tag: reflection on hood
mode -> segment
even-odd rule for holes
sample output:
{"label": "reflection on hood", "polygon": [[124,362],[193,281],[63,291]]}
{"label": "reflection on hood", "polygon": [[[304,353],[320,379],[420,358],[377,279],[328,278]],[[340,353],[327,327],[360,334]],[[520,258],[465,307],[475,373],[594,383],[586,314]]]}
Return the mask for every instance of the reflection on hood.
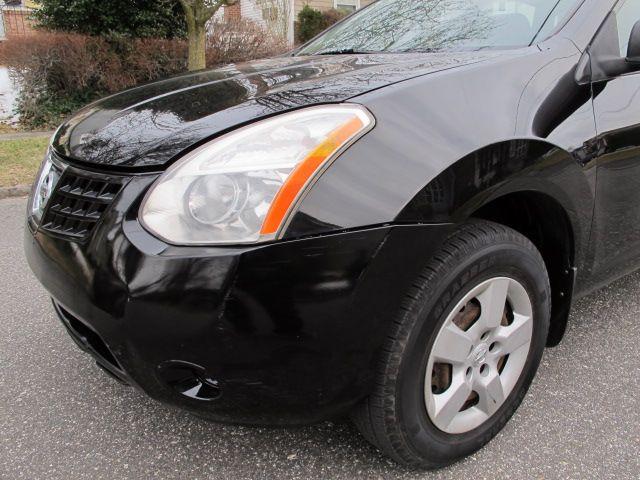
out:
{"label": "reflection on hood", "polygon": [[221,132],[250,121],[276,113],[321,103],[341,102],[375,89],[414,77],[484,60],[497,54],[484,52],[448,54],[404,54],[285,57],[228,66],[220,69],[184,75],[137,88],[106,98],[83,109],[60,128],[54,141],[54,148],[62,155],[78,161],[124,168],[157,168],[169,162],[183,151]]}

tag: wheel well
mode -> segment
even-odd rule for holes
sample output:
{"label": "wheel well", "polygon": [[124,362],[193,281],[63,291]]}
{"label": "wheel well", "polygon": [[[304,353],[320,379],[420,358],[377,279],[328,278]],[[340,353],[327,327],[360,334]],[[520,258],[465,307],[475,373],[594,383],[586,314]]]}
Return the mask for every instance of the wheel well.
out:
{"label": "wheel well", "polygon": [[552,302],[551,323],[547,345],[552,346],[557,345],[561,340],[565,330],[571,303],[571,299],[575,274],[574,266],[574,244],[573,233],[569,219],[563,207],[554,199],[542,193],[536,192],[517,192],[502,196],[484,205],[473,213],[472,217],[492,221],[510,227],[527,237],[539,250],[544,260],[549,276],[552,293]]}

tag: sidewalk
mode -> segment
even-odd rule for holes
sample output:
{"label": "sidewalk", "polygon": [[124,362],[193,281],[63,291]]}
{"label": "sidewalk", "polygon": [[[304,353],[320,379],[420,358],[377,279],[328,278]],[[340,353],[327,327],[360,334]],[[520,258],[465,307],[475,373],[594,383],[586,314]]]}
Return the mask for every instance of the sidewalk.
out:
{"label": "sidewalk", "polygon": [[29,138],[51,137],[54,132],[52,131],[48,131],[44,132],[20,132],[5,134],[0,134],[0,141],[15,140]]}

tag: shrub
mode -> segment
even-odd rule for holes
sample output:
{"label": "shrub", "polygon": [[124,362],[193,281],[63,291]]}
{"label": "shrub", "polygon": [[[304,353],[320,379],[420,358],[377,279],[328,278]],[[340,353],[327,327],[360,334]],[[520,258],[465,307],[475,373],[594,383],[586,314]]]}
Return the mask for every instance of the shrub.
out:
{"label": "shrub", "polygon": [[299,13],[296,24],[296,41],[299,43],[305,43],[346,16],[350,12],[337,9],[330,9],[322,12],[311,8],[307,3]]}
{"label": "shrub", "polygon": [[304,43],[314,37],[324,29],[324,21],[322,12],[314,9],[307,4],[303,8],[298,14],[296,38],[297,37],[297,42]]}
{"label": "shrub", "polygon": [[0,45],[0,62],[8,67],[22,89],[17,104],[21,124],[33,128],[52,126],[58,123],[62,117],[100,96],[112,93],[141,83],[180,72],[185,69],[186,47],[185,42],[178,40],[148,39],[129,39],[114,35],[107,37],[93,37],[74,34],[52,33],[38,33],[31,36],[18,36],[12,37]]}
{"label": "shrub", "polygon": [[235,63],[271,56],[285,52],[289,48],[285,39],[279,39],[274,36],[267,35],[263,28],[251,21],[244,19],[237,19],[221,22],[213,22],[209,28],[207,44],[207,66]]}
{"label": "shrub", "polygon": [[35,11],[34,15],[41,27],[51,30],[92,35],[103,35],[112,33],[144,38],[150,37],[157,38],[165,38],[184,37],[186,30],[185,18],[178,1],[174,0],[51,0],[39,0],[40,7]]}
{"label": "shrub", "polygon": [[[55,127],[67,115],[95,99],[143,83],[160,79],[186,71],[187,53],[186,41],[178,39],[134,39],[115,34],[103,37],[88,36],[73,34],[41,32],[31,36],[15,36],[0,44],[0,64],[6,65],[21,86],[17,109],[21,125],[30,128]],[[208,57],[209,66],[214,67],[224,63],[237,62],[259,58],[283,51],[285,47],[282,43],[268,38],[256,25],[246,21],[238,21],[228,25],[216,24],[212,30],[209,40]]]}
{"label": "shrub", "polygon": [[343,9],[337,9],[333,8],[323,12],[324,28],[328,28],[342,19],[351,13],[349,10]]}

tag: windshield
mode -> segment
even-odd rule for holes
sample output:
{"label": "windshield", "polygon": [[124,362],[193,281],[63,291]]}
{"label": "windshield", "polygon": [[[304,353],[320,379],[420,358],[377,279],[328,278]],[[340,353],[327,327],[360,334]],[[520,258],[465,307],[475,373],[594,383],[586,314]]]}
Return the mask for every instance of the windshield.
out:
{"label": "windshield", "polygon": [[353,53],[402,52],[429,52],[453,50],[476,50],[488,48],[508,48],[528,46],[536,40],[552,33],[581,0],[379,0],[321,35],[299,51],[298,55]]}

